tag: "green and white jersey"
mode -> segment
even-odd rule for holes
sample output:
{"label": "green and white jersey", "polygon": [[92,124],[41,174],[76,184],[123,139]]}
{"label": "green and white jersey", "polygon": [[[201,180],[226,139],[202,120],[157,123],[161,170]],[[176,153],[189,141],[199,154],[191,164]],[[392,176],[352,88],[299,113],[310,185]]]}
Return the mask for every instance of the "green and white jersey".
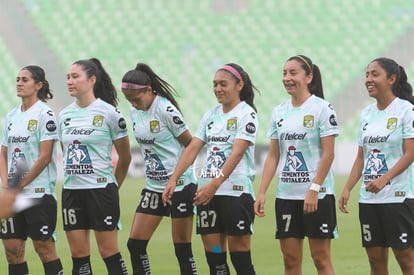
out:
{"label": "green and white jersey", "polygon": [[[16,186],[27,173],[39,157],[41,142],[51,140],[57,140],[56,121],[55,115],[51,108],[45,103],[39,100],[27,110],[23,112],[21,110],[21,105],[10,111],[6,117],[3,132],[2,145],[7,147],[8,173],[8,182],[9,186]],[[54,147],[52,155],[52,160],[36,178],[21,191],[24,195],[31,198],[39,198],[46,194],[53,195],[56,199],[55,188],[57,175],[56,162],[56,148]]]}
{"label": "green and white jersey", "polygon": [[[133,124],[133,132],[138,143],[145,162],[146,180],[146,188],[156,192],[162,192],[175,169],[184,147],[179,142],[176,138],[189,129],[183,119],[182,115],[172,103],[167,98],[157,95],[148,111],[138,110],[132,107],[130,111]],[[176,192],[182,190],[184,186],[196,182],[191,167],[177,180]]]}
{"label": "green and white jersey", "polygon": [[112,152],[113,141],[127,136],[128,134],[125,120],[121,113],[113,106],[99,99],[98,99],[85,108],[81,108],[74,102],[62,110],[59,115],[59,124],[58,131],[60,140],[63,145],[64,175],[64,189],[86,189],[103,188],[109,183],[117,183],[113,173]]}
{"label": "green and white jersey", "polygon": [[[277,198],[287,199],[303,200],[305,197],[315,176],[322,156],[321,137],[334,136],[338,135],[339,131],[335,112],[331,104],[323,99],[316,96],[312,95],[299,107],[292,106],[291,99],[274,108],[272,114],[268,133],[268,137],[272,139],[277,139],[279,143],[280,155],[277,171],[278,179]],[[332,169],[330,169],[320,190],[319,198],[323,198],[327,194],[334,194],[334,178]]]}
{"label": "green and white jersey", "polygon": [[232,152],[233,145],[236,139],[248,140],[250,144],[239,162],[231,174],[221,185],[215,195],[239,196],[244,193],[250,194],[255,197],[253,188],[253,184],[256,174],[254,154],[255,143],[258,127],[258,123],[257,114],[251,106],[242,101],[228,113],[223,113],[222,108],[222,104],[208,111],[204,116],[197,132],[195,136],[207,144],[207,160],[202,170],[197,173],[199,187],[209,183],[215,177],[221,175],[221,169],[225,162]]}
{"label": "green and white jersey", "polygon": [[413,105],[408,101],[397,98],[385,109],[380,111],[374,102],[362,111],[359,127],[358,136],[358,144],[363,148],[364,162],[364,166],[362,174],[362,182],[360,190],[360,197],[359,202],[364,203],[396,203],[404,201],[405,198],[414,198],[413,187],[414,189],[413,165],[410,165],[407,169],[393,179],[377,194],[365,191],[365,185],[384,174],[396,164],[403,155],[403,140],[409,138],[414,138],[414,116]]}

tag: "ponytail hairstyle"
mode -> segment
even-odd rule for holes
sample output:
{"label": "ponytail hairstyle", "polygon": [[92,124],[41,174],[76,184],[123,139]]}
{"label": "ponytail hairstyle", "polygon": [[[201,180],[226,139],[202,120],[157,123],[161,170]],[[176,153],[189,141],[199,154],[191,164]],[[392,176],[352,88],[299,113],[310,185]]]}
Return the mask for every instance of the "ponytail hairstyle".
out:
{"label": "ponytail hairstyle", "polygon": [[111,78],[105,70],[102,65],[100,61],[96,58],[92,58],[87,60],[79,60],[73,63],[81,66],[86,73],[88,78],[95,75],[96,79],[95,84],[93,88],[94,96],[101,99],[106,102],[116,107],[118,103],[117,92],[115,87],[112,82]]}
{"label": "ponytail hairstyle", "polygon": [[30,72],[35,83],[41,83],[43,84],[37,94],[38,99],[44,102],[45,102],[49,99],[53,99],[53,95],[49,87],[49,84],[45,77],[45,73],[43,69],[40,67],[36,65],[30,65],[22,68],[21,70],[26,70]]}
{"label": "ponytail hairstyle", "polygon": [[134,69],[126,72],[122,79],[122,85],[124,88],[137,90],[140,92],[144,92],[149,85],[152,89],[152,92],[166,98],[181,112],[178,102],[175,100],[175,96],[177,96],[177,93],[173,87],[167,82],[160,77],[153,71],[149,65],[142,63],[138,63]]}
{"label": "ponytail hairstyle", "polygon": [[376,62],[385,70],[387,74],[387,79],[394,75],[396,76],[396,80],[392,86],[392,91],[395,96],[408,101],[414,105],[413,89],[410,83],[408,82],[407,75],[404,68],[393,60],[389,58],[383,57],[374,59],[371,63]]}
{"label": "ponytail hairstyle", "polygon": [[306,56],[302,55],[297,55],[289,58],[287,61],[295,60],[301,63],[301,67],[305,70],[307,76],[308,75],[312,73],[313,76],[311,81],[308,85],[308,89],[310,93],[323,99],[324,98],[322,80],[321,73],[319,67],[315,64],[313,64],[310,58]]}
{"label": "ponytail hairstyle", "polygon": [[243,81],[244,84],[241,90],[239,95],[241,101],[244,101],[249,105],[257,112],[257,109],[254,103],[254,91],[260,93],[260,92],[253,84],[248,74],[240,65],[233,63],[229,63],[224,65],[220,68],[217,70],[224,70],[230,73],[236,81],[236,83]]}

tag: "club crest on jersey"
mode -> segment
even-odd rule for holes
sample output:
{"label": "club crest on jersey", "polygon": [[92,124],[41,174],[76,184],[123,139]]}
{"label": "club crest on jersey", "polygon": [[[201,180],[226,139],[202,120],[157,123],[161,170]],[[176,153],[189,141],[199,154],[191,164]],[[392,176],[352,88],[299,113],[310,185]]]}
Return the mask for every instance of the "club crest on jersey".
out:
{"label": "club crest on jersey", "polygon": [[314,116],[312,115],[306,115],[305,117],[304,115],[303,122],[303,126],[306,128],[313,128],[314,126]]}
{"label": "club crest on jersey", "polygon": [[38,122],[37,120],[29,120],[27,127],[27,129],[29,132],[33,132],[37,130]]}
{"label": "club crest on jersey", "polygon": [[231,118],[227,120],[227,131],[233,132],[236,131],[237,127],[237,118]]}
{"label": "club crest on jersey", "polygon": [[150,121],[150,132],[153,133],[159,133],[160,131],[160,122],[157,120],[154,120]]}
{"label": "club crest on jersey", "polygon": [[100,115],[95,115],[93,118],[93,126],[98,127],[102,127],[104,118],[104,116]]}
{"label": "club crest on jersey", "polygon": [[398,122],[398,118],[392,117],[393,118],[389,118],[387,122],[387,129],[390,130],[395,130],[397,127]]}

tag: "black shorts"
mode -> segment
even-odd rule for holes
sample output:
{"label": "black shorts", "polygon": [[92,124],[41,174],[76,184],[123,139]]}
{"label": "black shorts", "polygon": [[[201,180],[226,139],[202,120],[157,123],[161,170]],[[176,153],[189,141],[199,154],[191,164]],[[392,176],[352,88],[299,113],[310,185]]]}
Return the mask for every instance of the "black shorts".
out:
{"label": "black shorts", "polygon": [[55,199],[52,195],[44,195],[43,197],[35,200],[39,200],[38,204],[23,211],[18,213],[13,217],[1,220],[0,239],[21,239],[26,240],[28,236],[33,240],[47,240],[51,238],[55,239],[54,233],[55,234],[57,218],[57,203]]}
{"label": "black shorts", "polygon": [[206,206],[197,206],[197,214],[196,233],[202,235],[216,233],[222,233],[231,236],[240,236],[254,233],[253,232],[254,214],[254,198],[249,194],[244,193],[240,197],[216,195]]}
{"label": "black shorts", "polygon": [[414,199],[405,199],[403,203],[373,204],[359,203],[359,216],[361,228],[362,244],[363,247],[390,247],[400,249],[411,247],[414,245]]}
{"label": "black shorts", "polygon": [[314,213],[308,214],[304,214],[303,207],[304,209],[304,200],[289,200],[277,198],[275,203],[276,221],[276,238],[281,239],[290,237],[297,238],[302,238],[307,237],[319,239],[329,239],[337,237],[337,221],[335,205],[335,199],[334,195],[327,195],[322,199],[318,199],[318,210]]}
{"label": "black shorts", "polygon": [[168,205],[164,207],[162,200],[162,193],[153,191],[147,189],[143,189],[141,193],[141,198],[137,207],[136,213],[141,213],[150,215],[161,216],[171,216],[171,218],[180,218],[189,217],[194,215],[194,208],[193,204],[195,193],[197,189],[197,184],[191,183],[184,187],[182,191],[174,192],[172,199],[172,205]]}
{"label": "black shorts", "polygon": [[89,189],[63,189],[62,194],[62,214],[64,230],[67,231],[81,229],[91,229],[99,231],[111,231],[117,228],[120,217],[120,211],[118,187],[113,183],[109,183],[105,188]]}

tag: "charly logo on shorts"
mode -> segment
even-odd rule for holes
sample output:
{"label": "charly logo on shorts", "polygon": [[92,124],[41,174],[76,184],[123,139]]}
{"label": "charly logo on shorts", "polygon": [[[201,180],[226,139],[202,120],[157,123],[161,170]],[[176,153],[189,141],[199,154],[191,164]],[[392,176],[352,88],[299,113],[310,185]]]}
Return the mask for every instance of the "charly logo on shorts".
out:
{"label": "charly logo on shorts", "polygon": [[93,126],[98,127],[102,127],[104,119],[104,116],[100,115],[95,115],[93,118]]}
{"label": "charly logo on shorts", "polygon": [[29,132],[33,132],[37,130],[38,122],[37,120],[29,120],[28,122],[27,129]]}
{"label": "charly logo on shorts", "polygon": [[157,120],[154,120],[150,121],[150,132],[153,133],[159,133],[160,131],[160,122]]}

